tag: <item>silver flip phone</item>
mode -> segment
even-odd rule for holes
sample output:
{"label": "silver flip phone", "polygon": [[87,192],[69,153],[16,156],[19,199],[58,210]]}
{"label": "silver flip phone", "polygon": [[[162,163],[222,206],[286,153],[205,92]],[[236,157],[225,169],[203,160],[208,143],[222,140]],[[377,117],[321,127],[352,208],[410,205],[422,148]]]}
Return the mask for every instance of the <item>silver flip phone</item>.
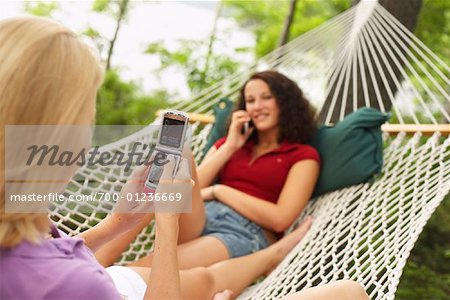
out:
{"label": "silver flip phone", "polygon": [[172,155],[175,160],[174,176],[178,169],[185,140],[189,119],[186,113],[174,110],[168,110],[164,112],[162,124],[158,134],[157,143],[155,149],[155,158],[150,168],[149,173],[145,182],[145,186],[149,189],[156,190],[160,179],[163,173],[164,165],[159,162],[167,159],[167,155]]}

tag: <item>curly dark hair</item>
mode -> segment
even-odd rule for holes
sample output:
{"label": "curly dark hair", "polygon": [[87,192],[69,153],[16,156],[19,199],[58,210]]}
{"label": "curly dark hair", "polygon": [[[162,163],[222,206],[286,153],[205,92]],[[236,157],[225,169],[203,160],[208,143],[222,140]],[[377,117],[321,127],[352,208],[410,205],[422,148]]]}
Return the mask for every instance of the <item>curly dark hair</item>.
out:
{"label": "curly dark hair", "polygon": [[[260,79],[267,83],[272,93],[275,98],[280,109],[279,128],[280,128],[278,140],[280,142],[286,140],[290,142],[305,143],[309,142],[317,130],[316,110],[305,97],[302,91],[295,82],[279,72],[272,70],[269,70],[255,73],[244,83],[240,91],[234,110],[245,110],[245,88],[248,82],[255,79]],[[251,138],[256,139],[256,132],[254,132]]]}

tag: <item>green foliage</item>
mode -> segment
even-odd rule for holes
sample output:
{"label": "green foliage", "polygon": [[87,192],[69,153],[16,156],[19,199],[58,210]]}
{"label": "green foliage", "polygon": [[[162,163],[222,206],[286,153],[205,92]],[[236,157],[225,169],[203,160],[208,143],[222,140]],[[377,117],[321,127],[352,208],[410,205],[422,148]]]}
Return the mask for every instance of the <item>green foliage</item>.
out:
{"label": "green foliage", "polygon": [[[242,27],[251,30],[255,35],[257,44],[255,50],[257,57],[261,57],[272,51],[278,46],[277,43],[281,34],[285,19],[288,13],[289,5],[289,0],[275,1],[251,1],[225,0],[225,6],[230,14],[238,23]],[[299,0],[297,4],[293,22],[289,37],[289,41],[318,26],[329,19],[350,7],[350,1],[346,0],[317,1],[311,0]]]}
{"label": "green foliage", "polygon": [[104,12],[109,9],[111,2],[110,0],[95,0],[92,5],[92,10],[96,12]]}
{"label": "green foliage", "polygon": [[450,66],[450,1],[442,0],[423,0],[422,8],[419,17],[417,26],[415,30],[415,35],[426,45],[443,60],[444,60],[446,64]]}
{"label": "green foliage", "polygon": [[97,101],[97,112],[96,123],[100,125],[145,125],[154,120],[156,111],[168,107],[168,94],[164,91],[156,91],[151,94],[147,95],[142,92],[140,86],[132,81],[128,82],[121,79],[117,70],[113,69],[106,72],[104,81],[99,91]]}
{"label": "green foliage", "polygon": [[[450,1],[436,0],[423,0],[422,8],[420,12],[417,25],[414,34],[449,67],[450,65]],[[424,82],[431,92],[437,95],[437,101],[442,104],[442,108],[449,112],[450,107],[443,95],[441,90],[436,87],[435,82],[443,87],[447,86],[446,80],[439,76],[434,68],[423,58],[418,56],[418,62],[409,59],[411,63],[417,71],[417,75],[409,73],[412,82],[422,96],[428,107],[432,108],[432,113],[438,122],[445,122],[443,114],[436,106],[434,99],[431,98],[429,93],[423,86],[420,81]],[[418,109],[416,112],[420,121],[424,123],[431,123],[430,117],[424,113],[423,109]],[[435,59],[431,59],[438,69],[448,78],[448,71],[441,65],[436,63]],[[415,107],[419,107],[419,100],[414,98]],[[427,72],[433,76],[433,80],[430,79]],[[416,77],[420,75],[420,80]]]}
{"label": "green foliage", "polygon": [[145,53],[151,55],[155,55],[159,56],[160,65],[159,72],[173,65],[176,65],[181,67],[186,66],[190,57],[191,57],[197,47],[201,46],[200,41],[186,40],[179,41],[180,45],[179,50],[173,51],[169,51],[162,41],[155,42],[148,45]]}
{"label": "green foliage", "polygon": [[124,3],[124,0],[117,1],[111,0],[95,0],[92,5],[92,10],[99,13],[105,13],[111,16],[116,20],[119,16],[120,12],[120,6],[123,1]]}
{"label": "green foliage", "polygon": [[55,1],[48,2],[38,1],[25,1],[24,4],[24,11],[28,13],[33,15],[47,17],[51,17],[51,16],[55,10],[59,7],[58,3]]}
{"label": "green foliage", "polygon": [[450,277],[442,275],[427,267],[418,265],[418,264],[410,260],[404,271],[399,289],[396,295],[396,299],[402,300],[421,299],[448,299],[450,291],[448,287],[450,286]]}
{"label": "green foliage", "polygon": [[119,31],[122,23],[127,19],[128,12],[130,8],[130,0],[95,0],[92,4],[92,11],[103,14],[108,16],[114,20],[115,24],[114,36],[110,39],[100,35],[98,31],[94,28],[90,27],[85,30],[84,34],[92,38],[93,41],[96,45],[102,58],[102,61],[106,61],[106,68],[108,71],[111,67],[111,59],[113,55],[114,46],[117,40]]}
{"label": "green foliage", "polygon": [[450,291],[450,265],[449,261],[450,243],[450,213],[450,195],[447,195],[443,202],[433,215],[424,229],[419,238],[404,270],[397,293],[397,299],[449,299]]}
{"label": "green foliage", "polygon": [[106,50],[109,46],[110,42],[107,38],[101,35],[99,31],[92,27],[87,27],[82,33],[82,35],[89,37],[91,39],[98,51],[98,52],[102,58],[102,62],[103,61],[107,60],[104,58]]}
{"label": "green foliage", "polygon": [[235,19],[241,27],[251,30],[254,34],[256,39],[256,46],[255,51],[258,57],[262,56],[273,50],[276,46],[279,36],[282,30],[283,23],[285,16],[288,12],[289,5],[289,1],[284,0],[282,1],[224,1],[224,5]]}
{"label": "green foliage", "polygon": [[[187,83],[190,89],[193,93],[200,92],[205,88],[235,73],[239,66],[239,62],[223,54],[211,53],[209,59],[209,63],[207,67],[205,53],[200,49],[205,48],[204,41],[190,40],[181,40],[175,50],[169,50],[166,46],[163,41],[152,43],[148,45],[145,53],[157,56],[160,62],[160,66],[157,71],[160,75],[170,67],[175,67],[178,71],[183,72],[187,79]],[[237,53],[243,50],[241,49],[236,50]]]}
{"label": "green foliage", "polygon": [[95,0],[92,4],[92,10],[95,12],[110,16],[116,21],[121,18],[126,18],[130,9],[130,0]]}

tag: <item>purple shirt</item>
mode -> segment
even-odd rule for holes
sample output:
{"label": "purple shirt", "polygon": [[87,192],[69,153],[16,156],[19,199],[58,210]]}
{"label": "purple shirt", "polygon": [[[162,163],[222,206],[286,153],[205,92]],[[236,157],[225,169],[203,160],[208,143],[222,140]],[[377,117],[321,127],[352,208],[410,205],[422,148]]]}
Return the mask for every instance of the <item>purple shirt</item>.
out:
{"label": "purple shirt", "polygon": [[61,236],[57,230],[53,227],[52,232],[55,238],[49,240],[43,239],[40,244],[33,244],[24,241],[17,246],[10,249],[0,248],[0,299],[121,299],[121,298],[111,279],[103,267],[98,263],[90,250],[84,244],[84,240],[77,238],[71,238],[65,235]]}

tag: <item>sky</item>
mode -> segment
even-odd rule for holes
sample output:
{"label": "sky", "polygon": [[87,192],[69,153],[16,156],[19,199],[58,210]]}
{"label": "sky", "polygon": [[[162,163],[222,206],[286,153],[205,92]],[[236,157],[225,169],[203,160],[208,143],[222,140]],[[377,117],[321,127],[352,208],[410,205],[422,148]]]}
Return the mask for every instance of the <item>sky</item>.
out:
{"label": "sky", "polygon": [[[144,91],[150,91],[154,89],[165,89],[172,94],[177,94],[184,99],[190,97],[190,93],[186,83],[186,79],[180,71],[174,70],[167,72],[160,82],[153,71],[159,66],[158,58],[143,54],[144,50],[149,43],[163,41],[169,47],[175,47],[178,39],[194,39],[207,41],[212,30],[217,1],[161,1],[155,2],[133,1],[130,8],[128,18],[121,28],[116,44],[112,62],[113,67],[119,67],[124,79],[134,80],[142,83]],[[76,32],[82,32],[90,25],[105,36],[112,37],[114,32],[114,22],[106,16],[91,12],[92,1],[58,1],[59,7],[53,17]],[[219,32],[234,31],[226,45],[230,49],[214,49],[220,51],[226,52],[235,47],[248,47],[253,45],[253,39],[250,33],[240,30],[231,19],[220,18],[217,27]],[[20,1],[0,1],[0,19],[11,17],[23,14],[24,3]]]}

